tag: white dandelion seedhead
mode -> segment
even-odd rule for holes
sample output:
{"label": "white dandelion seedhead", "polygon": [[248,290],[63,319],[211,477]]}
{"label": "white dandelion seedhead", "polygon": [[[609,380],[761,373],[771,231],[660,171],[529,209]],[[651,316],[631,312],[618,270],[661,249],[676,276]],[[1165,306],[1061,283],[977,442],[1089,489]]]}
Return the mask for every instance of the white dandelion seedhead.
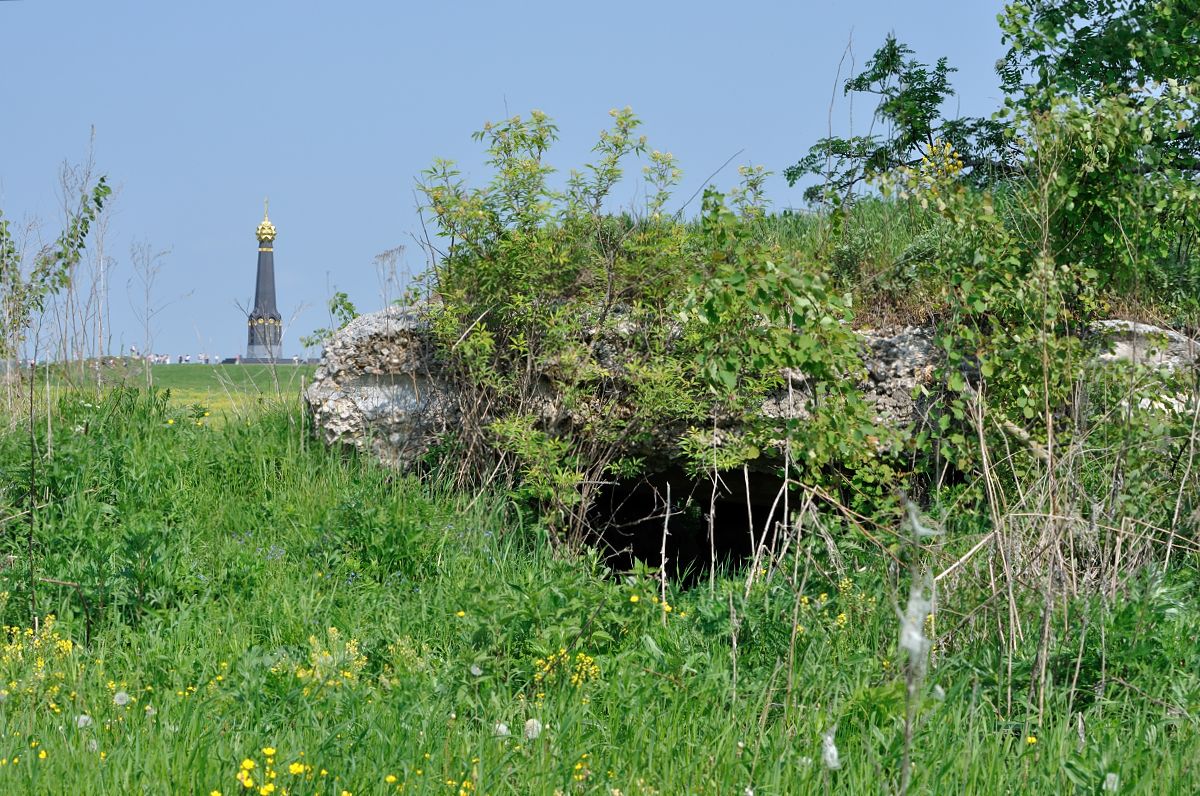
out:
{"label": "white dandelion seedhead", "polygon": [[923,660],[928,651],[929,641],[925,635],[925,623],[932,610],[932,598],[933,584],[927,573],[919,581],[915,580],[911,586],[909,600],[902,618],[899,646],[908,652],[913,660]]}
{"label": "white dandelion seedhead", "polygon": [[928,527],[923,524],[918,514],[915,504],[908,502],[906,503],[910,524],[914,534],[919,539],[940,535],[942,533],[941,529]]}
{"label": "white dandelion seedhead", "polygon": [[93,726],[94,722],[90,716],[86,714],[82,714],[76,717],[76,726],[80,729],[85,729]]}
{"label": "white dandelion seedhead", "polygon": [[481,668],[478,665],[472,664],[469,669],[470,674],[476,677],[482,676],[483,672]]}
{"label": "white dandelion seedhead", "polygon": [[510,734],[510,728],[503,722],[497,722],[494,727],[494,734],[498,737],[508,737]]}
{"label": "white dandelion seedhead", "polygon": [[543,726],[541,722],[537,719],[530,719],[526,721],[524,728],[524,737],[528,740],[533,740],[538,738],[542,732]]}
{"label": "white dandelion seedhead", "polygon": [[841,763],[838,749],[835,743],[836,726],[832,727],[822,735],[822,761],[826,768],[830,770],[837,770],[841,768]]}
{"label": "white dandelion seedhead", "polygon": [[1103,791],[1107,793],[1115,793],[1119,791],[1120,781],[1118,774],[1114,772],[1107,772],[1103,785]]}
{"label": "white dandelion seedhead", "polygon": [[123,707],[129,704],[133,700],[125,690],[120,690],[115,693],[113,697],[114,704],[120,707]]}

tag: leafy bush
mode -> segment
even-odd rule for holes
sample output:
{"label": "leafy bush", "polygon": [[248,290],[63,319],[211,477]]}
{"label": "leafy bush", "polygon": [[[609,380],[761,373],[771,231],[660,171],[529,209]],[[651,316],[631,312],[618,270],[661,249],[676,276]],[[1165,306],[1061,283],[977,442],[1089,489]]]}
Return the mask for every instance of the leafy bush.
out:
{"label": "leafy bush", "polygon": [[[633,476],[650,447],[691,454],[694,469],[708,470],[716,452],[696,445],[697,426],[722,415],[741,440],[720,456],[724,466],[736,466],[781,441],[810,478],[820,478],[833,459],[864,464],[877,458],[869,443],[881,437],[853,386],[861,370],[856,337],[849,331],[850,298],[835,291],[822,266],[756,232],[764,217],[762,168],[742,168],[743,184],[732,194],[736,214],[718,191],[707,191],[698,225],[663,215],[679,171],[670,155],[652,151],[645,171],[650,199],[643,215],[605,213],[605,201],[630,157],[647,152],[645,140],[634,136],[640,122],[628,109],[612,112],[614,124],[595,147],[598,162],[570,175],[565,192],[551,190],[545,155],[556,135],[554,125],[540,112],[485,127],[476,137],[486,143],[495,175],[488,187],[467,189],[451,163],[439,162],[427,172],[423,190],[446,249],[438,253],[432,283],[440,304],[435,324],[463,379],[477,389],[467,402],[458,467],[476,477],[493,473],[497,456],[520,498],[537,500],[560,538],[577,541],[586,529],[587,509],[598,485],[614,466]],[[782,389],[785,368],[807,379],[814,396],[813,419],[783,428],[765,422],[755,410],[769,392]]]}

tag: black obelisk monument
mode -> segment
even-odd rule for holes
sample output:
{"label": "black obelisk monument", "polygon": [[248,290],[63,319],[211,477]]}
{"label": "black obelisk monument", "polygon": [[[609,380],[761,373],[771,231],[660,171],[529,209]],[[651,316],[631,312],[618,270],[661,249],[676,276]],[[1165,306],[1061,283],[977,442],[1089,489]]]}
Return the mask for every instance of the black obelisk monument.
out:
{"label": "black obelisk monument", "polygon": [[275,362],[281,357],[281,317],[277,309],[276,300],[273,255],[273,242],[276,236],[276,227],[269,221],[266,203],[264,203],[264,219],[257,227],[258,253],[256,287],[254,307],[249,317],[247,356],[242,362]]}

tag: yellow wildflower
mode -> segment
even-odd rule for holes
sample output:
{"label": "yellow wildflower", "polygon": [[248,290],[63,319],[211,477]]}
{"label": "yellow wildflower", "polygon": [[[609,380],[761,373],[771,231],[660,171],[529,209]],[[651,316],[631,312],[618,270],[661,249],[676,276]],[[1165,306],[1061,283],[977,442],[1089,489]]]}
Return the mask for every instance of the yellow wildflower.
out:
{"label": "yellow wildflower", "polygon": [[1026,736],[1026,741],[1027,745],[1035,745],[1038,741],[1037,737],[1032,735]]}
{"label": "yellow wildflower", "polygon": [[385,778],[385,782],[389,784],[395,783],[397,781],[397,777],[392,774],[388,774]]}
{"label": "yellow wildflower", "polygon": [[460,618],[465,617],[465,611],[461,610],[458,610],[455,615]]}
{"label": "yellow wildflower", "polygon": [[637,603],[640,599],[638,595],[635,594],[630,596],[629,601],[632,603]]}

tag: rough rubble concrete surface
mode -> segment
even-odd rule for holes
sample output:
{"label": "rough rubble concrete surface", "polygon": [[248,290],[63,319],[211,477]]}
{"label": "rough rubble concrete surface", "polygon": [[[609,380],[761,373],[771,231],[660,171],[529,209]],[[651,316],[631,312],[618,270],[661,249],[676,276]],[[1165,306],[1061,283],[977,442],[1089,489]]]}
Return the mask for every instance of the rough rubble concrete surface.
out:
{"label": "rough rubble concrete surface", "polygon": [[402,466],[412,462],[434,444],[450,422],[451,407],[427,325],[417,311],[394,307],[359,317],[337,332],[326,344],[324,356],[305,397],[316,428],[326,444],[340,443],[371,451],[386,463]]}
{"label": "rough rubble concrete surface", "polygon": [[1093,323],[1093,330],[1106,336],[1111,347],[1109,353],[1099,355],[1102,361],[1125,361],[1174,370],[1185,369],[1196,363],[1200,357],[1200,341],[1194,340],[1182,334],[1146,324],[1121,320],[1106,320]]}
{"label": "rough rubble concrete surface", "polygon": [[[355,319],[327,342],[324,359],[305,397],[319,434],[327,444],[339,443],[374,452],[383,461],[402,468],[412,463],[438,441],[455,420],[455,393],[439,360],[430,329],[420,310],[393,307]],[[931,386],[940,356],[933,328],[910,326],[895,331],[861,331],[866,376],[860,385],[882,423],[895,425],[921,420],[922,407],[914,395],[918,386]],[[1109,351],[1098,358],[1102,361],[1129,361],[1169,369],[1189,368],[1200,362],[1200,345],[1186,336],[1144,324],[1113,320],[1096,322],[1092,330],[1106,337]],[[761,411],[765,417],[784,419],[806,418],[809,410],[809,388],[802,373],[784,373],[788,386],[764,402]]]}
{"label": "rough rubble concrete surface", "polygon": [[867,352],[865,360],[869,380],[863,386],[866,399],[875,406],[878,419],[886,423],[902,423],[918,419],[918,404],[913,395],[917,387],[931,384],[940,355],[932,329],[910,326],[889,334],[870,331],[862,333]]}

